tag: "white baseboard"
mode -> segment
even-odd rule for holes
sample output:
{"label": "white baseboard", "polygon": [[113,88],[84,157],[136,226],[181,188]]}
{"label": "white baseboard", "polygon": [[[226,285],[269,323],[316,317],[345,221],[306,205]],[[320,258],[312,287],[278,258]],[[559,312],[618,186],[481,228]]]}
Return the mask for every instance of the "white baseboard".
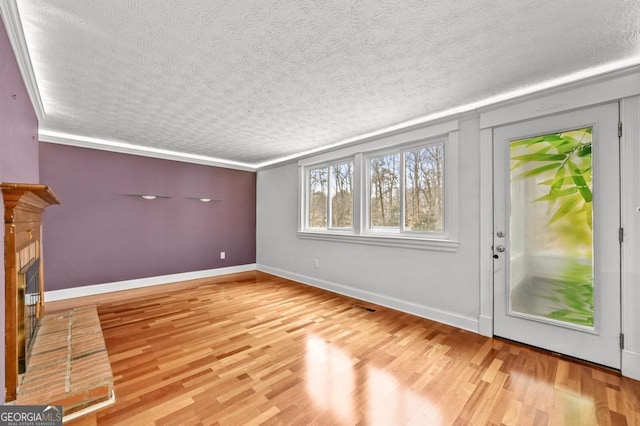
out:
{"label": "white baseboard", "polygon": [[287,271],[258,264],[256,270],[292,280],[336,293],[366,301],[400,311],[470,331],[477,333],[479,332],[479,324],[478,320],[474,318],[421,305],[388,296],[335,283]]}
{"label": "white baseboard", "polygon": [[205,270],[159,276],[137,279],[115,282],[91,285],[59,290],[45,291],[44,297],[46,302],[54,301],[119,291],[172,283],[176,282],[217,276],[256,270],[256,264],[247,264],[243,265]]}
{"label": "white baseboard", "polygon": [[640,380],[640,353],[633,352],[626,350],[622,350],[622,359],[621,372],[623,376],[631,378],[636,380]]}
{"label": "white baseboard", "polygon": [[493,337],[493,318],[489,316],[481,315],[479,318],[479,334],[489,337]]}

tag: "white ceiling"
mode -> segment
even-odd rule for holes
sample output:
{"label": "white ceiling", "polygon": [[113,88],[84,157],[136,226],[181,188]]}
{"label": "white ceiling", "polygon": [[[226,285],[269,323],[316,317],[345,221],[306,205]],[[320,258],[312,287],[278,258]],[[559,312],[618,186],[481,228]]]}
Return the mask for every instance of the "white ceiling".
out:
{"label": "white ceiling", "polygon": [[640,0],[440,0],[420,1],[396,0],[377,1],[343,0],[195,0],[185,1],[131,0],[89,1],[67,0],[18,0],[17,4],[37,84],[46,115],[39,124],[43,132],[61,132],[72,138],[93,138],[221,159],[256,166],[342,142],[394,125],[528,87],[599,65],[640,57]]}

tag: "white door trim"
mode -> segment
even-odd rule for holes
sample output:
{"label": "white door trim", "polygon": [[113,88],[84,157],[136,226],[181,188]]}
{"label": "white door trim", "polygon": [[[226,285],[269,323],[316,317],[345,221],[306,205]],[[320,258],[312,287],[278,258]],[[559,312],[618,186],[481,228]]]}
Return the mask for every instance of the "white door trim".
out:
{"label": "white door trim", "polygon": [[488,128],[480,130],[480,224],[480,245],[479,249],[480,263],[480,302],[479,333],[486,336],[493,336],[493,311],[494,307],[493,292],[493,252],[492,248],[493,238],[493,128]]}
{"label": "white door trim", "polygon": [[621,120],[623,127],[621,142],[621,222],[624,229],[625,237],[622,247],[622,302],[621,306],[622,314],[622,332],[624,336],[624,348],[622,352],[622,362],[621,371],[624,376],[640,380],[640,261],[640,213],[638,209],[640,205],[640,165],[640,95],[621,100]]}

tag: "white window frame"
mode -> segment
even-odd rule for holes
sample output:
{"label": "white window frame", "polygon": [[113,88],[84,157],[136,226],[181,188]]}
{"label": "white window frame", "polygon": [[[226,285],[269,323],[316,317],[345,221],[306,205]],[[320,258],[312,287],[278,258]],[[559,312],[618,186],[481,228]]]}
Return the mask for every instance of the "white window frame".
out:
{"label": "white window frame", "polygon": [[[304,229],[310,232],[326,232],[349,233],[353,233],[355,219],[353,209],[352,212],[352,227],[336,227],[332,226],[331,183],[331,166],[343,164],[353,162],[353,178],[354,193],[352,193],[353,199],[353,203],[355,206],[355,179],[356,175],[354,158],[344,158],[328,162],[308,166],[304,168],[304,218]],[[311,227],[309,223],[309,215],[311,198],[309,193],[310,181],[310,172],[313,170],[323,169],[327,169],[327,204],[325,208],[327,217],[326,219],[327,223],[327,227]]]}
{"label": "white window frame", "polygon": [[[345,147],[299,160],[299,194],[298,237],[304,239],[331,241],[394,247],[453,252],[457,251],[459,245],[458,238],[458,121],[454,120],[427,126],[419,126],[385,135],[376,136]],[[388,153],[398,152],[403,157],[403,152],[418,147],[423,147],[444,142],[444,232],[440,233],[415,231],[389,232],[369,229],[369,201],[370,191],[368,159]],[[354,168],[353,185],[353,229],[337,228],[328,228],[330,222],[328,217],[327,228],[310,228],[308,223],[309,201],[309,170],[342,163],[353,159]],[[405,178],[403,169],[401,169],[401,179]],[[404,157],[400,162],[404,164]]]}
{"label": "white window frame", "polygon": [[[419,237],[433,239],[448,239],[447,233],[449,222],[447,215],[449,208],[447,201],[448,195],[446,190],[448,186],[447,177],[447,158],[448,154],[447,143],[447,137],[440,137],[438,138],[417,141],[413,143],[381,151],[372,152],[365,155],[363,167],[366,168],[365,188],[366,192],[365,205],[366,210],[365,223],[365,233],[377,235],[382,235],[412,237]],[[406,208],[405,199],[406,177],[406,164],[405,153],[412,150],[434,146],[442,144],[444,153],[443,198],[444,198],[443,215],[443,230],[440,232],[406,230],[405,215]],[[397,229],[384,229],[371,227],[371,176],[370,159],[394,154],[399,154],[399,201],[400,205],[399,222]]]}

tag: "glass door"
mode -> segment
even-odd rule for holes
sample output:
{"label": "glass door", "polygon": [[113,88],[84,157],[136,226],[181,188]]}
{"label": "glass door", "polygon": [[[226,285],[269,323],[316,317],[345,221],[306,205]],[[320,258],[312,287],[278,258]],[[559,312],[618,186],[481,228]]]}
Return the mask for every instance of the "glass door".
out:
{"label": "glass door", "polygon": [[618,238],[619,222],[619,168],[617,127],[618,117],[617,103],[498,128],[494,132],[494,280],[495,334],[619,369],[620,355],[618,340],[620,325],[620,248]]}

